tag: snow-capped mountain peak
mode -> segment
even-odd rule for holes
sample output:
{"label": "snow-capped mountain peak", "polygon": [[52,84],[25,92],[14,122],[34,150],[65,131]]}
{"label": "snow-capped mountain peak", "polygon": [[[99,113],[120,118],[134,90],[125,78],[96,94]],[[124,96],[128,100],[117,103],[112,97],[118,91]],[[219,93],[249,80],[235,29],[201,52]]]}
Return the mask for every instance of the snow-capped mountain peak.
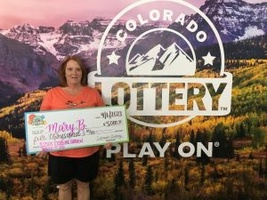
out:
{"label": "snow-capped mountain peak", "polygon": [[248,3],[242,0],[207,0],[204,5],[200,7],[200,10],[206,14],[213,22],[220,33],[222,38],[224,42],[228,42],[247,39],[261,35],[265,35],[267,31],[267,2],[261,3],[256,4]]}
{"label": "snow-capped mountain peak", "polygon": [[[77,22],[69,20],[57,29],[53,27],[49,27],[43,26],[35,27],[28,24],[21,25],[17,25],[12,28],[8,30],[0,30],[1,34],[7,37],[18,41],[33,47],[34,51],[41,55],[45,54],[50,53],[56,56],[59,61],[67,55],[77,54],[94,50],[98,48],[99,41],[101,36],[100,31],[94,28],[89,21]],[[99,21],[99,25],[101,25],[101,21]],[[96,24],[96,21],[91,22]]]}

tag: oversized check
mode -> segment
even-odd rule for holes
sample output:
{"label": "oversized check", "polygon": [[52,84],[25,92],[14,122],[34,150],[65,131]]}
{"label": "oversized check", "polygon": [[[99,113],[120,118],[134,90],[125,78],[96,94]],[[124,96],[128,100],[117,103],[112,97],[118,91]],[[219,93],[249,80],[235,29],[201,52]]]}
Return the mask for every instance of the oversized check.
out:
{"label": "oversized check", "polygon": [[42,151],[55,151],[60,150],[102,145],[108,143],[120,143],[129,141],[129,137],[127,123],[127,118],[125,108],[125,106],[107,106],[105,107],[93,107],[80,109],[64,110],[29,112],[25,112],[24,116],[25,118],[26,142],[27,154],[33,154]]}

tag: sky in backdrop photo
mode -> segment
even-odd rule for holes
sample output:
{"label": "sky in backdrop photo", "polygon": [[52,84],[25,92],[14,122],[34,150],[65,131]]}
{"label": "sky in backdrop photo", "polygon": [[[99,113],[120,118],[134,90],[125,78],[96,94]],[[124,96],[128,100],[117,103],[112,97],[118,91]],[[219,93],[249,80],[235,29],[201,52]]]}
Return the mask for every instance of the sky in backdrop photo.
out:
{"label": "sky in backdrop photo", "polygon": [[[0,0],[0,29],[6,29],[11,28],[15,25],[19,25],[27,23],[34,26],[45,25],[53,26],[57,27],[69,20],[79,21],[90,20],[96,17],[104,17],[111,18],[117,15],[121,10],[129,5],[139,1],[133,0],[120,0],[115,3],[112,1],[106,1],[104,5],[102,1],[96,0],[85,0],[81,1],[73,0],[55,0],[57,1],[49,0],[45,1],[29,0],[20,1],[14,0]],[[190,3],[198,8],[204,4],[205,0],[187,0],[186,2]],[[266,2],[263,0],[244,0],[246,2],[251,3],[255,3]],[[105,12],[106,16],[103,15]]]}

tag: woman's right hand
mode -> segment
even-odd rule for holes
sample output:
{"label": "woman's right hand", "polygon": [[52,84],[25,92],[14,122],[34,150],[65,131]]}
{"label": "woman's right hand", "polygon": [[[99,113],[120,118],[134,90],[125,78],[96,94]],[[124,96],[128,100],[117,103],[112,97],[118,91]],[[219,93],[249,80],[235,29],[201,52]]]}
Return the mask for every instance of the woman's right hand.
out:
{"label": "woman's right hand", "polygon": [[41,158],[42,158],[46,159],[48,156],[48,152],[42,151],[41,152],[37,152],[36,155],[37,156]]}

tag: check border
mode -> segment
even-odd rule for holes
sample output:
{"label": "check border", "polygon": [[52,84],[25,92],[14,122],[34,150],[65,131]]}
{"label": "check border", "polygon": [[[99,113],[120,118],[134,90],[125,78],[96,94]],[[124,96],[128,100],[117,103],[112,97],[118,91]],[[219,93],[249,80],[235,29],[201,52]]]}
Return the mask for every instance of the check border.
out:
{"label": "check border", "polygon": [[49,152],[54,151],[95,146],[100,146],[109,143],[121,143],[129,141],[129,137],[125,105],[120,105],[116,106],[92,107],[79,109],[63,110],[57,110],[29,112],[24,112],[26,139],[26,149],[28,154],[34,154],[41,151],[45,151]]}

